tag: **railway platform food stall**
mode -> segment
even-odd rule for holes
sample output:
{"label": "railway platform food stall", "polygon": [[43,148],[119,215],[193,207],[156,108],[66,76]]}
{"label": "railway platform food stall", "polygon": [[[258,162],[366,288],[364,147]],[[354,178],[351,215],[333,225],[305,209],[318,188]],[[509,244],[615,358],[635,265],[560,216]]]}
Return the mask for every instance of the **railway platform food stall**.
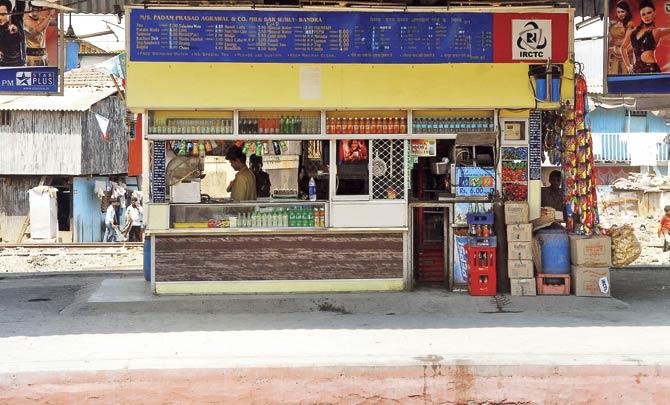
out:
{"label": "railway platform food stall", "polygon": [[[532,119],[540,109],[557,109],[562,101],[574,98],[570,74],[560,76],[553,95],[538,100],[537,82],[529,67],[551,64],[551,71],[572,72],[571,9],[532,8],[476,9],[344,10],[340,8],[304,7],[297,10],[233,8],[128,8],[127,18],[129,24],[128,105],[135,112],[143,112],[146,149],[147,230],[153,292],[160,294],[258,293],[349,291],[395,291],[412,288],[417,283],[436,283],[452,289],[465,286],[458,260],[460,236],[469,229],[463,220],[468,214],[491,211],[490,194],[498,190],[513,199],[527,201],[536,217],[539,212],[540,185],[540,147]],[[232,201],[226,189],[234,173],[223,156],[233,145],[260,159],[271,185],[269,195],[252,201]],[[535,25],[544,46],[530,54],[517,39]],[[507,156],[512,164],[506,164],[503,149],[518,151],[524,156]],[[481,225],[482,236],[492,231]]]}

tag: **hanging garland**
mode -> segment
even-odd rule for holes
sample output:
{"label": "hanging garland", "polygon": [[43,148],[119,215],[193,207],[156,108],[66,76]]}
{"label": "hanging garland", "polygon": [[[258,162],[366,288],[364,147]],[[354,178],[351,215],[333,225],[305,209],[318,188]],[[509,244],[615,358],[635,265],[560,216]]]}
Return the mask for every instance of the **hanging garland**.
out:
{"label": "hanging garland", "polygon": [[583,75],[579,74],[576,78],[576,83],[575,87],[576,93],[574,110],[568,105],[564,113],[563,127],[564,145],[562,164],[565,177],[565,199],[567,215],[566,222],[568,231],[583,234],[591,234],[599,221],[597,210],[596,177],[591,133],[587,120],[586,81]]}

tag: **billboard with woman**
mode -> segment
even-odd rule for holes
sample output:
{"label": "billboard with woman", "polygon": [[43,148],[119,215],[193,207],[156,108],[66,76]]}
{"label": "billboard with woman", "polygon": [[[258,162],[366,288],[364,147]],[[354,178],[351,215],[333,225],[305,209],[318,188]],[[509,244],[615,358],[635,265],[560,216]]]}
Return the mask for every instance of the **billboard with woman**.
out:
{"label": "billboard with woman", "polygon": [[670,3],[658,0],[611,0],[609,4],[609,23],[607,27],[607,36],[608,40],[606,65],[608,80],[608,92],[638,93],[670,92]]}

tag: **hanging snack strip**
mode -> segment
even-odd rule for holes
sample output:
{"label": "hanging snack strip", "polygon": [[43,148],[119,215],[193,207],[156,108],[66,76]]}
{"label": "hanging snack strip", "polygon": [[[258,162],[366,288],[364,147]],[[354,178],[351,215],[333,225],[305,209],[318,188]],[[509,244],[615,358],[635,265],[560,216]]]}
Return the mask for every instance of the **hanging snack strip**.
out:
{"label": "hanging snack strip", "polygon": [[195,157],[208,155],[218,146],[216,142],[212,140],[181,140],[179,141],[170,141],[168,144],[169,148],[178,156],[191,156]]}
{"label": "hanging snack strip", "polygon": [[563,169],[565,176],[565,198],[567,215],[566,222],[568,231],[583,234],[592,234],[594,225],[598,223],[595,176],[595,169],[591,133],[586,124],[586,82],[583,75],[578,75],[576,82],[576,89],[575,110],[567,109],[564,114],[563,131],[565,146],[563,161]]}

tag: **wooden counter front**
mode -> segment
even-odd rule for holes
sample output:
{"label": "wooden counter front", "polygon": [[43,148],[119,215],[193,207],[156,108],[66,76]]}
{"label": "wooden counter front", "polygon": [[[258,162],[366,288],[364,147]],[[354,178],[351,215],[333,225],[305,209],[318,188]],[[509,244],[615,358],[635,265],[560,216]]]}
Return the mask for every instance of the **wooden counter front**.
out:
{"label": "wooden counter front", "polygon": [[403,279],[403,233],[336,233],[279,234],[250,234],[246,233],[206,235],[155,235],[155,282],[218,281],[290,280],[393,279]]}

